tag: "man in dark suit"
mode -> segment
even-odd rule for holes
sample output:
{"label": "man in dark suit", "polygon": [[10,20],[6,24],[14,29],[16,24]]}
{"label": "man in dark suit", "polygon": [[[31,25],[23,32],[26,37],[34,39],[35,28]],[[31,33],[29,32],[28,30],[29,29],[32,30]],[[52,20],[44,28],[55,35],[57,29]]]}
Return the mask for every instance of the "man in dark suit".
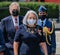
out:
{"label": "man in dark suit", "polygon": [[21,26],[23,17],[21,16],[19,16],[20,10],[19,4],[16,2],[15,2],[11,3],[11,5],[9,6],[9,10],[11,15],[1,20],[1,28],[3,32],[5,39],[5,44],[8,52],[4,54],[8,55],[11,54],[9,55],[13,55],[13,43],[15,34],[19,27],[20,24]]}
{"label": "man in dark suit", "polygon": [[[55,55],[56,52],[56,39],[55,38],[57,37],[55,36],[55,27],[54,27],[54,24],[52,23],[53,22],[48,20],[48,18],[47,18],[47,10],[46,7],[42,6],[39,7],[39,9],[38,9],[38,15],[39,15],[38,23],[37,24],[43,27],[42,28],[43,28],[43,32],[45,32],[45,35],[46,35],[47,50],[48,50],[48,55]],[[49,33],[47,34],[47,33]],[[45,29],[45,30],[44,29]],[[44,34],[44,33],[43,34]]]}

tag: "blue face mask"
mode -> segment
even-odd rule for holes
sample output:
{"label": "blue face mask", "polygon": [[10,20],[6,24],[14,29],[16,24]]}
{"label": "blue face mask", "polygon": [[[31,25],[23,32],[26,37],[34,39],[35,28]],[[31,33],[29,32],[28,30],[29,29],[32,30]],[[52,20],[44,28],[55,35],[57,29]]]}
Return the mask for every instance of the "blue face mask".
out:
{"label": "blue face mask", "polygon": [[29,25],[34,25],[36,22],[36,20],[32,19],[28,19],[27,22]]}

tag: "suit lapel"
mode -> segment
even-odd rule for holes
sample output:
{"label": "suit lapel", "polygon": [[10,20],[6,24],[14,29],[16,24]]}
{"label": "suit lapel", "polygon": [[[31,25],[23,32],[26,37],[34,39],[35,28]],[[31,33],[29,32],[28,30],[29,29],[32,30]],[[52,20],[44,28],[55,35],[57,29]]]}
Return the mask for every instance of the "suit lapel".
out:
{"label": "suit lapel", "polygon": [[19,16],[19,25],[23,24],[22,23],[22,17]]}
{"label": "suit lapel", "polygon": [[13,21],[11,15],[10,18],[9,24],[11,27],[14,32],[15,30],[15,29]]}
{"label": "suit lapel", "polygon": [[[10,16],[9,19],[8,24],[9,22],[9,25],[13,32],[14,31],[15,32],[16,31],[14,25],[12,18],[12,16]],[[20,18],[22,17],[19,17],[19,25],[23,24],[22,23]]]}
{"label": "suit lapel", "polygon": [[19,26],[20,24],[20,15],[19,17]]}

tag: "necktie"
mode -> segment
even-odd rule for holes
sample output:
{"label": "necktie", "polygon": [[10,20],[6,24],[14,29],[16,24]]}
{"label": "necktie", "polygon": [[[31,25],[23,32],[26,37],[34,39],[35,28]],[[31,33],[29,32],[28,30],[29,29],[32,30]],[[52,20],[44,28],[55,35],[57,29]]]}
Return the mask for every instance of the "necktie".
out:
{"label": "necktie", "polygon": [[16,26],[15,24],[15,29],[17,32],[18,28],[18,23],[17,18],[15,18],[15,22]]}
{"label": "necktie", "polygon": [[42,25],[42,29],[43,27],[43,20],[41,24],[42,24],[41,27]]}
{"label": "necktie", "polygon": [[42,37],[43,35],[43,21],[41,22],[42,30]]}

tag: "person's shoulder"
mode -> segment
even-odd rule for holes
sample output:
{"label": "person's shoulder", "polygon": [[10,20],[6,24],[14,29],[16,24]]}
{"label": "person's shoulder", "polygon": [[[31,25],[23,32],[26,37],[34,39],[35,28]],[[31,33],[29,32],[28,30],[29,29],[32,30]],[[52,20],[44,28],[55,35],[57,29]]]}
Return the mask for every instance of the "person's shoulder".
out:
{"label": "person's shoulder", "polygon": [[55,26],[54,22],[50,20],[48,20],[47,23],[47,25],[52,27],[52,25]]}
{"label": "person's shoulder", "polygon": [[18,26],[21,27],[24,25],[22,24],[20,25]]}
{"label": "person's shoulder", "polygon": [[49,25],[52,25],[52,22],[54,22],[48,19],[47,22]]}
{"label": "person's shoulder", "polygon": [[19,27],[18,31],[16,32],[21,33],[25,30],[25,29],[23,24],[22,23]]}
{"label": "person's shoulder", "polygon": [[54,22],[53,21],[48,19],[47,21],[50,23]]}
{"label": "person's shoulder", "polygon": [[20,19],[23,19],[24,16],[19,16]]}
{"label": "person's shoulder", "polygon": [[12,16],[8,16],[4,18],[0,21],[8,21],[11,17]]}
{"label": "person's shoulder", "polygon": [[22,23],[19,27],[19,29],[23,29],[25,25],[23,24]]}

